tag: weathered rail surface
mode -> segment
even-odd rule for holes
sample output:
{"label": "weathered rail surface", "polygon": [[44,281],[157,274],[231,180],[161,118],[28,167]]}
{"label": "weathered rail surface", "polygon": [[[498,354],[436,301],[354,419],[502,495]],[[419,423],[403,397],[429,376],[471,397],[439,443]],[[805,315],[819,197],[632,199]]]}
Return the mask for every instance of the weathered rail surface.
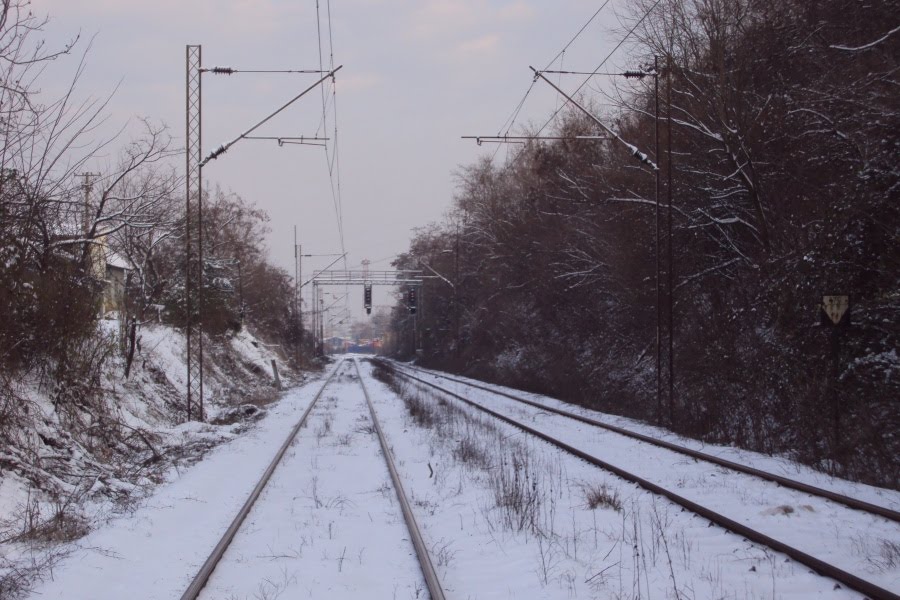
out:
{"label": "weathered rail surface", "polygon": [[182,596],[180,600],[196,600],[217,566],[249,513],[291,444],[294,440],[314,407],[343,364],[343,360],[333,370],[294,426],[243,505]]}
{"label": "weathered rail surface", "polygon": [[[230,525],[220,539],[182,596],[180,600],[196,600],[209,581],[246,518],[253,508],[262,492],[318,401],[347,361],[343,359],[334,369],[322,385],[287,437]],[[352,360],[359,382],[366,400],[388,470],[398,498],[406,525],[419,562],[426,585],[433,600],[445,600],[444,594],[420,530],[406,496],[388,444],[379,422],[356,360]]]}
{"label": "weathered rail surface", "polygon": [[404,490],[398,471],[394,463],[392,452],[382,429],[360,371],[358,361],[354,359],[354,363],[366,400],[379,441],[401,508],[414,547],[432,600],[445,600],[444,593],[413,512]]}

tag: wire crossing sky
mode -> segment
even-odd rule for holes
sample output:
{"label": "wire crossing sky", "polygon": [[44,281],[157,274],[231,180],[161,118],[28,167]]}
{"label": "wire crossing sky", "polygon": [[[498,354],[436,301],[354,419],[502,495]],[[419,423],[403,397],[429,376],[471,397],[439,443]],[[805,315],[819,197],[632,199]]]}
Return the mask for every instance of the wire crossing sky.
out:
{"label": "wire crossing sky", "polygon": [[[391,258],[406,249],[413,230],[439,219],[452,203],[455,170],[498,148],[481,148],[459,136],[500,131],[512,135],[540,125],[564,103],[548,85],[534,85],[529,63],[589,72],[619,44],[634,22],[618,16],[624,0],[316,0],[202,0],[141,3],[112,0],[34,0],[33,11],[52,16],[46,43],[57,47],[81,33],[76,53],[87,50],[86,67],[76,93],[103,98],[115,90],[106,127],[110,135],[141,116],[167,123],[180,146],[184,125],[184,45],[202,44],[204,67],[229,66],[243,73],[203,76],[203,154],[230,140],[339,64],[344,68],[318,92],[308,95],[253,134],[260,138],[330,138],[323,144],[276,143],[273,139],[246,139],[204,169],[204,179],[255,202],[271,216],[269,246],[274,262],[293,274],[293,229],[296,224],[304,254],[347,253],[348,268],[366,259],[387,269]],[[77,56],[53,64],[42,87],[48,98],[62,90],[77,68]],[[626,43],[610,57],[607,69],[635,68]],[[361,293],[351,289],[349,305],[356,316],[363,315]],[[303,273],[325,266],[327,258],[304,260]],[[382,287],[374,298],[375,307],[394,303]],[[270,73],[276,70],[309,71],[305,73]]]}

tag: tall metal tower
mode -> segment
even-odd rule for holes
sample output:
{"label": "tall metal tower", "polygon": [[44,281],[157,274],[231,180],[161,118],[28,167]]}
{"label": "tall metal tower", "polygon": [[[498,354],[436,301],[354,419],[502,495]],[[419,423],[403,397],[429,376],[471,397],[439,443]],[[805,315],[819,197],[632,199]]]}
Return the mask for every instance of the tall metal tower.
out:
{"label": "tall metal tower", "polygon": [[186,196],[185,231],[185,302],[187,353],[187,419],[203,420],[203,372],[202,309],[203,271],[202,232],[201,157],[201,45],[187,45],[186,50]]}
{"label": "tall metal tower", "polygon": [[[329,138],[251,136],[252,133],[328,79],[332,79],[341,66],[327,72],[321,70],[243,70],[226,67],[201,68],[201,45],[187,45],[186,50],[186,177],[185,259],[185,301],[187,353],[187,418],[204,419],[203,398],[203,347],[202,330],[203,290],[203,219],[201,175],[203,166],[226,152],[231,146],[244,139],[275,140],[281,146],[286,143],[300,143],[325,141]],[[221,145],[203,158],[201,152],[201,77],[204,72],[229,75],[242,72],[293,73],[317,73],[321,78],[264,118],[236,137]]]}

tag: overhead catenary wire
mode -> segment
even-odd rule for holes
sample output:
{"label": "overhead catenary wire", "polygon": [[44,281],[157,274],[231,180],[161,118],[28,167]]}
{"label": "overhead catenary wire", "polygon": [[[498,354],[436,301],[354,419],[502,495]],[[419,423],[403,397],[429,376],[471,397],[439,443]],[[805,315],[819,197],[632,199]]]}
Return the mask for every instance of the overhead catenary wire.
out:
{"label": "overhead catenary wire", "polygon": [[[316,0],[316,14],[317,36],[317,41],[319,65],[319,70],[323,69],[322,43],[320,9],[320,4],[319,0]],[[326,115],[326,95],[324,85],[321,89],[322,111],[322,121],[319,128],[317,130],[317,136],[321,128],[327,128]]]}
{"label": "overhead catenary wire", "polygon": [[[618,43],[606,56],[600,63],[570,95],[574,98],[588,83],[592,77],[598,74],[608,61],[637,29],[662,0],[656,0]],[[558,108],[537,132],[538,135],[553,121],[568,103],[564,103],[561,107]]]}
{"label": "overhead catenary wire", "polygon": [[211,160],[216,159],[228,150],[232,146],[239,141],[247,137],[254,131],[283,111],[305,95],[314,89],[336,73],[343,66],[339,66],[320,79],[315,83],[311,85],[270,114],[242,133],[232,140],[221,145],[200,161],[199,166],[201,169]]}
{"label": "overhead catenary wire", "polygon": [[[330,89],[323,85],[321,92],[321,111],[316,133],[317,137],[321,136],[327,140],[322,146],[329,179],[329,186],[340,248],[342,256],[346,256],[346,249],[343,222],[343,213],[339,165],[339,147],[337,119],[337,111],[336,78],[332,77],[329,83]],[[320,70],[326,70],[325,59],[325,39],[326,31],[323,27],[323,8],[321,0],[315,0],[316,26],[316,45]],[[334,47],[330,1],[327,0],[325,8],[327,23],[327,43],[329,64],[334,65]]]}
{"label": "overhead catenary wire", "polygon": [[637,147],[623,139],[613,130],[573,98],[566,94],[543,74],[530,66],[536,77],[539,77],[556,89],[561,94],[566,97],[568,101],[610,134],[615,139],[627,147],[632,156],[651,167],[654,171],[658,171],[658,166],[644,153],[640,151]]}
{"label": "overhead catenary wire", "polygon": [[545,69],[540,72],[547,74],[589,75],[592,76],[622,76],[628,78],[641,78],[654,75],[652,72],[640,71],[607,72],[568,71],[566,70],[549,70]]}
{"label": "overhead catenary wire", "polygon": [[[330,154],[328,147],[325,148],[325,158],[329,174],[331,194],[336,217],[340,246],[342,253],[346,254],[343,220],[342,190],[340,166],[340,147],[338,133],[338,120],[337,87],[336,83],[333,79],[331,90],[330,103],[332,112],[333,140]],[[330,0],[326,0],[326,10],[328,45],[328,56],[329,64],[334,64],[334,41]],[[320,65],[324,61],[322,40],[320,0],[316,0],[317,24],[317,29],[319,36],[318,46]],[[325,92],[323,87],[323,117],[322,128],[328,130],[327,113],[328,103],[324,96]],[[344,265],[346,269],[346,257]]]}
{"label": "overhead catenary wire", "polygon": [[569,140],[573,141],[580,140],[584,141],[611,140],[616,138],[608,136],[589,135],[569,136],[511,136],[507,135],[497,136],[491,136],[484,135],[480,136],[461,136],[461,139],[474,139],[479,146],[485,143],[512,144],[524,145],[528,141],[542,140],[555,141]]}
{"label": "overhead catenary wire", "polygon": [[275,74],[279,73],[284,74],[324,74],[328,72],[320,69],[302,69],[298,70],[294,69],[238,69],[226,66],[215,66],[207,68],[201,68],[200,73],[225,74],[229,75],[242,73]]}
{"label": "overhead catenary wire", "polygon": [[280,147],[287,145],[299,145],[316,146],[323,147],[329,138],[313,136],[299,136],[295,137],[289,136],[245,136],[244,139],[255,140],[261,140],[276,141]]}
{"label": "overhead catenary wire", "polygon": [[[602,5],[598,8],[584,24],[564,46],[547,64],[547,69],[558,59],[563,56],[565,53],[593,22],[608,4],[610,0],[605,0]],[[514,126],[519,114],[522,109],[535,85],[536,80],[532,80],[524,95],[510,115],[498,131],[498,137],[502,135],[508,135],[511,130]],[[491,160],[495,159],[499,146],[493,154]]]}

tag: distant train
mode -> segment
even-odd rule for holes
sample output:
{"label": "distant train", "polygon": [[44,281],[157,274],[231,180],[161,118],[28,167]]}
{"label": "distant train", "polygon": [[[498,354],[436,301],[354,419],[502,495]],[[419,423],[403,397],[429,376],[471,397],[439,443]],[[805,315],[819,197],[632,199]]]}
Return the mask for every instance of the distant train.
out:
{"label": "distant train", "polygon": [[331,354],[353,353],[356,354],[377,354],[382,348],[382,338],[352,340],[352,339],[337,337],[333,337],[325,339],[325,349],[326,353]]}

